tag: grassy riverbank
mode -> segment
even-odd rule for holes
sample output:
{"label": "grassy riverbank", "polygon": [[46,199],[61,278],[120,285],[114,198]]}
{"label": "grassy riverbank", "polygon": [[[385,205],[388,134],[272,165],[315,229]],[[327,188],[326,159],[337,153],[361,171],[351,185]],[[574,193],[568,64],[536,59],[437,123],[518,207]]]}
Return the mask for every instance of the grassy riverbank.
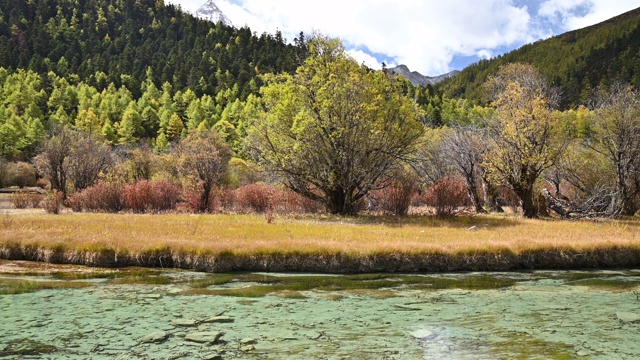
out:
{"label": "grassy riverbank", "polygon": [[[66,214],[57,216],[41,214],[0,215],[0,258],[18,259],[100,266],[154,266],[186,268],[207,271],[299,271],[334,272],[500,270],[551,268],[640,267],[640,221],[584,222],[547,220],[529,220],[506,216],[477,216],[441,220],[429,217],[413,217],[403,218],[362,216],[353,219],[323,215],[278,218],[269,225],[261,215],[198,215]],[[474,232],[467,229],[472,226],[478,227]]]}

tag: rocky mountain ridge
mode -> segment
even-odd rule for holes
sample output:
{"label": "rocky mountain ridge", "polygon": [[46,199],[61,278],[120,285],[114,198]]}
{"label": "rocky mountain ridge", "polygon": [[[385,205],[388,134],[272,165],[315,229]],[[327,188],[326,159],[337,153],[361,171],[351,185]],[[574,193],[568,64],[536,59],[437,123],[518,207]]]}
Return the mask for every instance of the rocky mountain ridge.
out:
{"label": "rocky mountain ridge", "polygon": [[457,69],[448,73],[433,77],[425,76],[416,71],[411,71],[407,66],[402,64],[402,65],[387,69],[387,71],[400,75],[404,77],[408,80],[415,86],[422,86],[433,85],[458,74],[459,72]]}

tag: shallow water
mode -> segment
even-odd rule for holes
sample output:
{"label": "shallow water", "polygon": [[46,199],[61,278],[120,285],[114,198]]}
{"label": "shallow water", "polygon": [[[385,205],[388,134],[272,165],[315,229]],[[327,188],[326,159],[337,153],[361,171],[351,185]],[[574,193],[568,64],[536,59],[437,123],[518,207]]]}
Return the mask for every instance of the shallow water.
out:
{"label": "shallow water", "polygon": [[[634,359],[640,357],[640,271],[552,272],[515,273],[447,274],[403,277],[391,274],[356,279],[362,286],[345,285],[339,282],[348,278],[337,276],[338,284],[320,275],[317,281],[305,274],[300,280],[324,285],[302,287],[297,283],[279,284],[274,276],[249,274],[230,275],[226,278],[184,271],[148,272],[128,269],[118,273],[75,276],[55,274],[0,274],[0,292],[11,293],[10,288],[18,282],[56,282],[59,288],[38,290],[37,286],[25,293],[0,295],[0,357],[51,359],[230,359],[550,359]],[[254,286],[278,286],[277,291],[251,293],[233,292]],[[195,333],[213,336],[218,332],[224,333],[217,341],[195,342]],[[373,281],[392,279],[393,285],[373,286]],[[459,281],[441,286],[438,279]],[[488,278],[502,279],[502,283],[491,283]],[[193,290],[196,282],[203,295]],[[66,288],[79,284],[83,288]]]}

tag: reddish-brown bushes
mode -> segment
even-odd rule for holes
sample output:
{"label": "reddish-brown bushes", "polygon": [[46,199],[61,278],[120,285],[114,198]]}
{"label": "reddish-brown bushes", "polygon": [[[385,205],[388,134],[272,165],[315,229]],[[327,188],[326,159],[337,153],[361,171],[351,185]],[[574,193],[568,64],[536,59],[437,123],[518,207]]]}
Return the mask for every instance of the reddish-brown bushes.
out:
{"label": "reddish-brown bushes", "polygon": [[219,209],[219,205],[218,200],[216,196],[219,191],[218,189],[212,189],[207,197],[209,203],[205,206],[202,205],[203,201],[204,201],[201,189],[194,187],[190,187],[185,189],[183,193],[184,205],[184,209],[189,212],[201,212],[204,208],[204,212],[211,213],[217,212]]}
{"label": "reddish-brown bushes", "polygon": [[71,195],[67,201],[67,206],[71,207],[74,211],[109,212],[117,212],[123,209],[122,196],[121,196],[124,185],[116,183],[106,183],[101,181],[96,184],[72,195]]}
{"label": "reddish-brown bushes", "polygon": [[146,180],[142,180],[135,183],[123,185],[123,184],[101,182],[80,192],[73,194],[67,201],[67,205],[75,211],[93,211],[116,212],[123,210],[128,210],[141,213],[174,210],[181,196],[181,191],[178,186],[165,180],[159,180],[151,182]]}
{"label": "reddish-brown bushes", "polygon": [[42,206],[47,213],[55,214],[59,214],[63,207],[64,197],[64,193],[55,190],[46,196],[42,202]]}
{"label": "reddish-brown bushes", "polygon": [[322,211],[322,206],[316,202],[285,188],[281,188],[268,184],[249,184],[234,190],[229,190],[220,195],[220,201],[226,211],[231,211],[241,213],[276,213],[280,214],[297,213],[312,213]]}
{"label": "reddish-brown bushes", "polygon": [[452,177],[446,176],[433,184],[423,195],[423,200],[425,204],[434,208],[437,216],[440,217],[444,217],[451,216],[459,207],[468,205],[468,198],[466,184],[463,180],[458,177]]}
{"label": "reddish-brown bushes", "polygon": [[177,203],[180,198],[181,192],[180,188],[166,180],[158,180],[151,182],[146,180],[142,180],[131,184],[124,186],[122,197],[124,209],[139,213],[148,212],[155,212],[171,210],[175,210]]}
{"label": "reddish-brown bushes", "polygon": [[150,202],[150,199],[152,195],[151,184],[146,180],[142,180],[134,183],[128,184],[123,187],[122,197],[122,201],[124,208],[138,213],[142,213],[146,211]]}
{"label": "reddish-brown bushes", "polygon": [[35,208],[39,206],[43,196],[37,193],[22,191],[17,192],[13,193],[11,197],[11,201],[15,208],[20,209],[31,208]]}
{"label": "reddish-brown bushes", "polygon": [[160,211],[175,210],[178,202],[181,196],[181,191],[180,187],[166,180],[162,179],[160,180],[156,180],[151,183],[151,197],[149,203],[149,208],[154,211]]}
{"label": "reddish-brown bushes", "polygon": [[376,209],[388,214],[391,214],[401,216],[407,215],[410,205],[418,186],[416,177],[406,172],[399,172],[395,177],[389,186],[371,193],[371,197],[375,199],[376,203]]}
{"label": "reddish-brown bushes", "polygon": [[323,206],[317,202],[301,195],[286,188],[280,190],[276,200],[277,200],[274,207],[277,213],[316,213],[324,210]]}
{"label": "reddish-brown bushes", "polygon": [[273,207],[275,204],[277,193],[276,189],[272,186],[268,185],[249,184],[235,190],[236,204],[236,208],[238,212],[247,212],[262,213]]}

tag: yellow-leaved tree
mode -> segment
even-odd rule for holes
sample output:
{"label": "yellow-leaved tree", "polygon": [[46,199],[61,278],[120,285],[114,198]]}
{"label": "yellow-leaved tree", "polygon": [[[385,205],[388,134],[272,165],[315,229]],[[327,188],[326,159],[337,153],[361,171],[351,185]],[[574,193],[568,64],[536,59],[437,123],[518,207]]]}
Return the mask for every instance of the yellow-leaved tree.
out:
{"label": "yellow-leaved tree", "polygon": [[331,213],[354,214],[358,211],[357,203],[369,192],[384,185],[397,168],[399,160],[407,157],[414,152],[423,130],[417,107],[412,100],[403,94],[401,86],[383,72],[374,72],[360,65],[346,53],[340,40],[317,36],[309,42],[310,55],[294,75],[281,75],[268,79],[268,85],[261,90],[266,112],[249,130],[249,150],[265,167],[277,173],[287,187],[300,194],[324,204]]}
{"label": "yellow-leaved tree", "polygon": [[484,158],[484,165],[494,182],[503,184],[511,188],[520,199],[524,216],[530,218],[537,217],[537,209],[534,203],[534,185],[542,173],[553,165],[566,146],[566,142],[562,137],[556,124],[557,120],[552,111],[557,103],[557,93],[534,67],[530,65],[517,63],[503,66],[498,73],[487,81],[486,88],[489,92],[496,111],[489,123],[491,138],[490,148]]}

